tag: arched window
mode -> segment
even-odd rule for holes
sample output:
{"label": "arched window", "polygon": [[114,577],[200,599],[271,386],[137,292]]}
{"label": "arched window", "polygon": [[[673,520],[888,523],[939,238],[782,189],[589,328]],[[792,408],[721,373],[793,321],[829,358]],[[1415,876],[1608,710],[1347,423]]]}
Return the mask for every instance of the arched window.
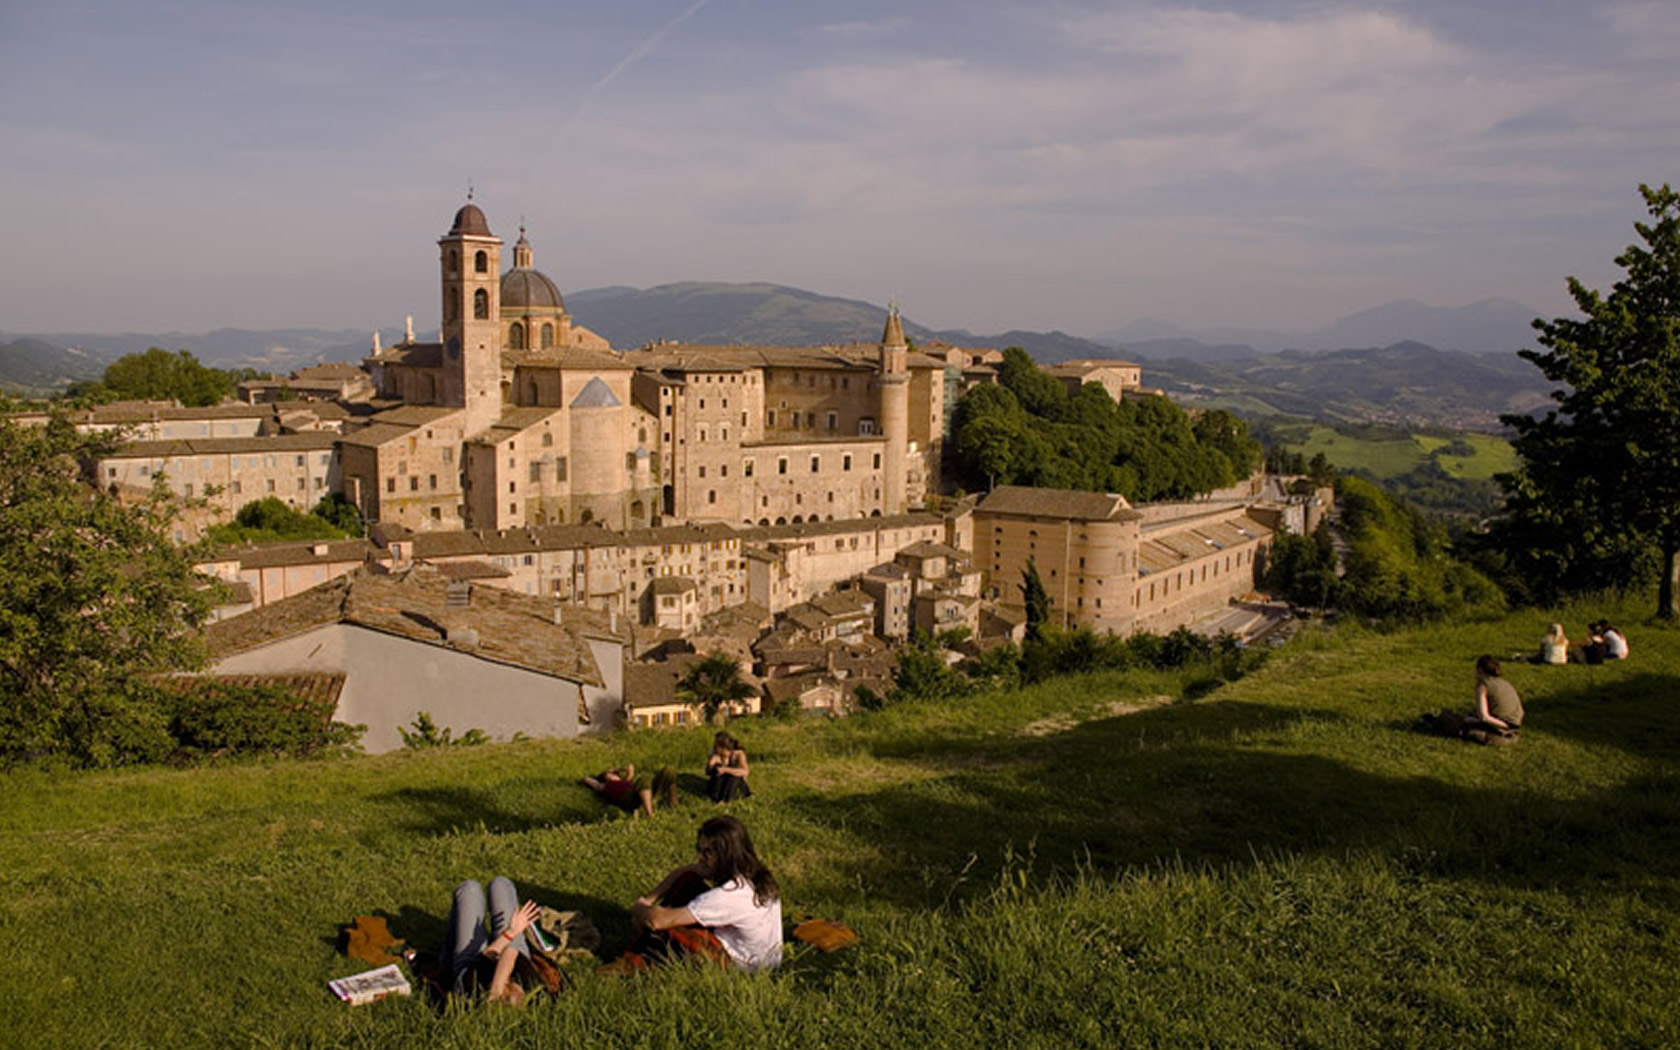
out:
{"label": "arched window", "polygon": [[474,260],[475,271],[482,274],[488,272],[488,257],[486,251],[480,250],[476,252]]}
{"label": "arched window", "polygon": [[475,290],[473,299],[474,305],[474,319],[488,319],[488,292],[483,288]]}
{"label": "arched window", "polygon": [[516,322],[510,326],[509,335],[509,345],[511,349],[517,350],[521,350],[525,349],[525,331],[524,326],[520,323]]}
{"label": "arched window", "polygon": [[[537,380],[533,379],[529,381],[527,389],[527,405],[537,405],[539,402],[539,389]],[[545,438],[552,436],[545,434]]]}
{"label": "arched window", "polygon": [[541,348],[548,349],[554,347],[554,326],[550,323],[544,323],[541,330]]}
{"label": "arched window", "polygon": [[451,249],[448,258],[448,271],[450,275],[456,275],[459,271],[459,253],[455,250]]}

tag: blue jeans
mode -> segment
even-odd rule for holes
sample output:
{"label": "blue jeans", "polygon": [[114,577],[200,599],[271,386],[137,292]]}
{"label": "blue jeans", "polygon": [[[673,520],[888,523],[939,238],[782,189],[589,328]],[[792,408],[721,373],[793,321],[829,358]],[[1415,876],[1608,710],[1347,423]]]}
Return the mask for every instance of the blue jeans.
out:
{"label": "blue jeans", "polygon": [[[466,880],[455,889],[449,917],[443,965],[456,993],[468,992],[475,968],[491,938],[500,935],[520,907],[516,889],[509,879],[499,876],[491,880],[487,900],[484,888],[475,880]],[[522,954],[529,955],[524,936],[515,940],[512,947]],[[489,921],[488,932],[486,928],[487,910]]]}

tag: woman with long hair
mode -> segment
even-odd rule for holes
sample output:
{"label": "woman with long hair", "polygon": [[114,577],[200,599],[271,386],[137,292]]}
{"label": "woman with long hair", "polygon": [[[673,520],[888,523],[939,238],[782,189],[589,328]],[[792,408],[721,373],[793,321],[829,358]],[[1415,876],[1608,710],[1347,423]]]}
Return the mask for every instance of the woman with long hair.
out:
{"label": "woman with long hair", "polygon": [[708,782],[708,796],[716,803],[724,803],[751,796],[751,791],[747,780],[750,770],[747,755],[739,740],[726,731],[719,731],[714,738],[714,747],[707,760],[706,771]]}
{"label": "woman with long hair", "polygon": [[718,816],[703,822],[696,837],[696,861],[672,871],[650,892],[638,898],[631,910],[638,936],[632,966],[647,958],[689,954],[726,958],[742,970],[773,968],[782,961],[780,891],[774,876],[758,856],[744,823],[732,816]]}

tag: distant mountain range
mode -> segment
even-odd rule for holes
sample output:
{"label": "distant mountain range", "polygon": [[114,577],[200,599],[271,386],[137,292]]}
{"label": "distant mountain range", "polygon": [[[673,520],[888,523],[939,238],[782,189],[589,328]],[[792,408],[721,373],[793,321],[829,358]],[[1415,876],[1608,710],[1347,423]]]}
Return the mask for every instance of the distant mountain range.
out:
{"label": "distant mountain range", "polygon": [[[1437,308],[1405,300],[1353,314],[1314,332],[1293,334],[1243,329],[1185,329],[1161,321],[1139,321],[1092,341],[1061,332],[1012,331],[981,336],[962,329],[934,330],[905,318],[905,334],[918,343],[944,342],[969,347],[1022,347],[1045,365],[1082,357],[1129,357],[1145,362],[1144,380],[1186,400],[1221,404],[1249,414],[1284,413],[1328,420],[1373,419],[1490,429],[1499,411],[1527,411],[1541,402],[1546,388],[1537,371],[1511,351],[1528,344],[1533,310],[1511,301],[1486,300],[1461,308]],[[887,317],[883,306],[769,283],[684,282],[642,289],[620,286],[585,289],[566,296],[575,319],[625,349],[664,339],[694,344],[793,345],[843,344],[878,339]],[[370,350],[370,332],[292,328],[261,331],[226,329],[203,333],[62,334],[0,338],[0,387],[33,395],[60,391],[74,379],[96,378],[112,359],[154,346],[192,351],[206,365],[286,371],[322,361],[360,361]],[[402,336],[395,328],[380,331],[387,345]]]}
{"label": "distant mountain range", "polygon": [[1293,415],[1325,422],[1376,422],[1399,426],[1490,431],[1500,430],[1499,414],[1526,414],[1551,403],[1548,394],[1552,387],[1534,366],[1514,354],[1476,354],[1440,349],[1409,341],[1371,349],[1344,349],[1321,354],[1293,351],[1226,361],[1169,360],[1144,363],[1143,382],[1159,386],[1180,403],[1223,407],[1247,416]]}
{"label": "distant mountain range", "polygon": [[1401,300],[1354,313],[1318,329],[1293,333],[1262,329],[1223,328],[1191,329],[1148,318],[1094,337],[1099,341],[1124,348],[1127,353],[1140,358],[1184,357],[1195,360],[1230,360],[1244,356],[1275,353],[1290,349],[1308,351],[1383,347],[1410,340],[1441,349],[1490,354],[1509,354],[1534,345],[1531,323],[1539,314],[1533,308],[1508,299],[1486,299],[1460,307],[1435,307],[1413,300]]}

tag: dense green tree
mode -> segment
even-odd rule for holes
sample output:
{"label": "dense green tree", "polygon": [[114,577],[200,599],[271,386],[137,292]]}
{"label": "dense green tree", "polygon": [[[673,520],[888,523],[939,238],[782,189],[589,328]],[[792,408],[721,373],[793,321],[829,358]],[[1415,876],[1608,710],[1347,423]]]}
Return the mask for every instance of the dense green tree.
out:
{"label": "dense green tree", "polygon": [[1522,462],[1518,471],[1504,478],[1515,535],[1526,535],[1535,548],[1510,552],[1533,573],[1566,559],[1580,565],[1631,564],[1629,546],[1654,545],[1660,560],[1658,615],[1668,620],[1680,616],[1680,299],[1680,195],[1666,185],[1639,187],[1651,221],[1634,223],[1640,240],[1614,259],[1625,274],[1605,296],[1570,277],[1567,286],[1581,316],[1535,321],[1540,349],[1521,351],[1549,380],[1563,385],[1551,394],[1558,406],[1542,417],[1508,416],[1503,420],[1518,432],[1513,444]]}
{"label": "dense green tree", "polygon": [[161,489],[137,505],[127,505],[78,481],[79,462],[114,448],[117,436],[83,435],[61,418],[42,426],[22,426],[0,418],[0,615],[0,756],[62,755],[85,765],[154,758],[170,747],[165,715],[141,683],[150,674],[199,667],[204,657],[199,629],[209,612],[209,595],[193,566],[192,553],[171,543],[172,503]]}
{"label": "dense green tree", "polygon": [[719,713],[735,702],[746,700],[756,694],[754,687],[742,680],[738,662],[724,652],[713,652],[691,667],[678,683],[675,692],[681,702],[700,706],[708,722],[715,722]]}
{"label": "dense green tree", "polygon": [[976,687],[974,681],[952,667],[938,641],[925,632],[918,631],[908,644],[900,649],[893,675],[894,688],[891,699],[897,701],[916,699],[949,699],[969,695]]}
{"label": "dense green tree", "polygon": [[209,529],[209,537],[214,543],[227,544],[340,539],[349,534],[318,513],[304,514],[294,509],[278,498],[270,496],[244,505],[236,514],[233,522]]}
{"label": "dense green tree", "polygon": [[115,397],[154,400],[175,400],[186,406],[206,406],[216,404],[232,395],[235,383],[231,373],[202,365],[193,354],[185,350],[173,353],[154,347],[143,353],[125,355],[106,368],[102,381],[104,390]]}
{"label": "dense green tree", "polygon": [[1060,419],[1066,407],[1068,398],[1064,384],[1058,379],[1039,368],[1036,362],[1020,347],[1010,347],[1005,350],[999,369],[999,382],[1017,398],[1023,409],[1032,415],[1048,419]]}

